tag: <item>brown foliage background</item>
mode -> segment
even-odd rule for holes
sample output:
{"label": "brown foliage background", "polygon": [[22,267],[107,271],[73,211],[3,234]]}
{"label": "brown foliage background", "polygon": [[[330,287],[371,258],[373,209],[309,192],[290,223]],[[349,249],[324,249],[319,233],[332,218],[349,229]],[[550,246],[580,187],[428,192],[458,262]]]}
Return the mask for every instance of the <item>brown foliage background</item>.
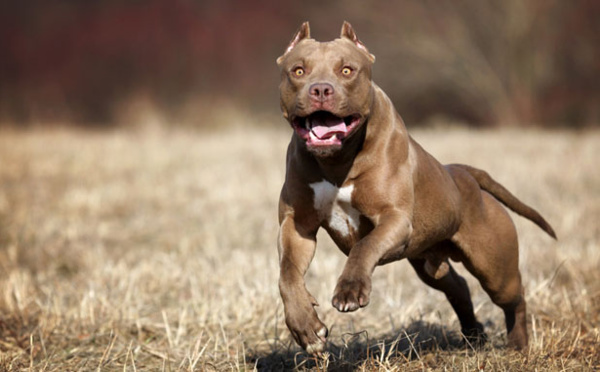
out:
{"label": "brown foliage background", "polygon": [[26,2],[2,2],[0,10],[0,123],[14,125],[57,122],[103,125],[127,124],[140,119],[141,112],[153,111],[169,124],[210,125],[213,109],[228,104],[246,112],[276,112],[278,72],[274,62],[302,20],[310,20],[314,38],[326,40],[336,37],[343,20],[351,21],[363,41],[378,58],[375,68],[375,79],[390,95],[408,124],[455,121],[481,126],[504,125],[587,126],[600,124],[600,91],[598,83],[600,67],[599,30],[600,3],[592,0],[422,1],[375,2],[352,0],[341,2],[304,1],[300,2],[221,0],[195,1],[179,0],[115,1],[56,1],[30,0]]}

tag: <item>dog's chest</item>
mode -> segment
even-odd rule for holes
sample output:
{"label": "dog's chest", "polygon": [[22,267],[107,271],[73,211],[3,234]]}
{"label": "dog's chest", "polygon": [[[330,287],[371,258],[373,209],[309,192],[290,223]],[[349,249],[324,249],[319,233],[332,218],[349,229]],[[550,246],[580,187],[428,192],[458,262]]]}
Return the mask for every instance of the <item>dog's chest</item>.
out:
{"label": "dog's chest", "polygon": [[342,236],[346,237],[359,230],[360,222],[360,212],[352,206],[351,199],[354,186],[350,185],[340,188],[324,180],[309,185],[312,189],[314,193],[313,205],[318,214],[321,221],[325,221],[330,229],[334,230]]}

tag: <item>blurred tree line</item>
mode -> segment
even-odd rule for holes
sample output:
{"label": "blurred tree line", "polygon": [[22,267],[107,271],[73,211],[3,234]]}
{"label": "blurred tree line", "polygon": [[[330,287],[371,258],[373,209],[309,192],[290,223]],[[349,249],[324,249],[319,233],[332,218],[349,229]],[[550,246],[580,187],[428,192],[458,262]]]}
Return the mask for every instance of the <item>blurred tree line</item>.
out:
{"label": "blurred tree line", "polygon": [[23,125],[52,122],[67,122],[88,125],[119,125],[146,110],[160,112],[168,122],[207,126],[212,113],[222,107],[235,107],[244,112],[277,112],[279,71],[274,63],[302,21],[310,20],[313,38],[328,40],[337,37],[343,20],[350,20],[361,39],[377,57],[373,78],[391,97],[407,123],[460,122],[478,126],[531,125],[582,127],[600,124],[600,2],[593,0],[536,0],[368,1],[350,0],[337,2],[309,0],[294,2],[271,0],[153,0],[55,1],[30,0],[1,2],[0,7],[0,124]]}

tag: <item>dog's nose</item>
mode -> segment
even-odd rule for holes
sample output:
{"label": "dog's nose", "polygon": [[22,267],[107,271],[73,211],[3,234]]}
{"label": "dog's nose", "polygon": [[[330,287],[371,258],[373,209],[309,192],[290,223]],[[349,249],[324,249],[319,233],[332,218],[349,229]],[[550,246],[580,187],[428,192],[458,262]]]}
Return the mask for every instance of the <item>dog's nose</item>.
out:
{"label": "dog's nose", "polygon": [[311,97],[318,100],[323,101],[331,97],[334,93],[334,89],[332,85],[328,83],[316,83],[312,85],[311,84],[309,92]]}

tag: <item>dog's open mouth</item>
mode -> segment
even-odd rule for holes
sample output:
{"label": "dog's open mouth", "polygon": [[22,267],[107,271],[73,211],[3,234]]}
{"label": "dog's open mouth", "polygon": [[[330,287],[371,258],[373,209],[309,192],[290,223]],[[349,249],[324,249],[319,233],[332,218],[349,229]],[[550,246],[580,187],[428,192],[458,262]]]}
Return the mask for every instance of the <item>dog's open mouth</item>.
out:
{"label": "dog's open mouth", "polygon": [[306,141],[307,146],[324,146],[341,145],[343,139],[350,135],[360,122],[360,115],[357,114],[344,117],[339,117],[327,111],[317,111],[305,117],[297,117],[292,121],[292,125],[297,134]]}

